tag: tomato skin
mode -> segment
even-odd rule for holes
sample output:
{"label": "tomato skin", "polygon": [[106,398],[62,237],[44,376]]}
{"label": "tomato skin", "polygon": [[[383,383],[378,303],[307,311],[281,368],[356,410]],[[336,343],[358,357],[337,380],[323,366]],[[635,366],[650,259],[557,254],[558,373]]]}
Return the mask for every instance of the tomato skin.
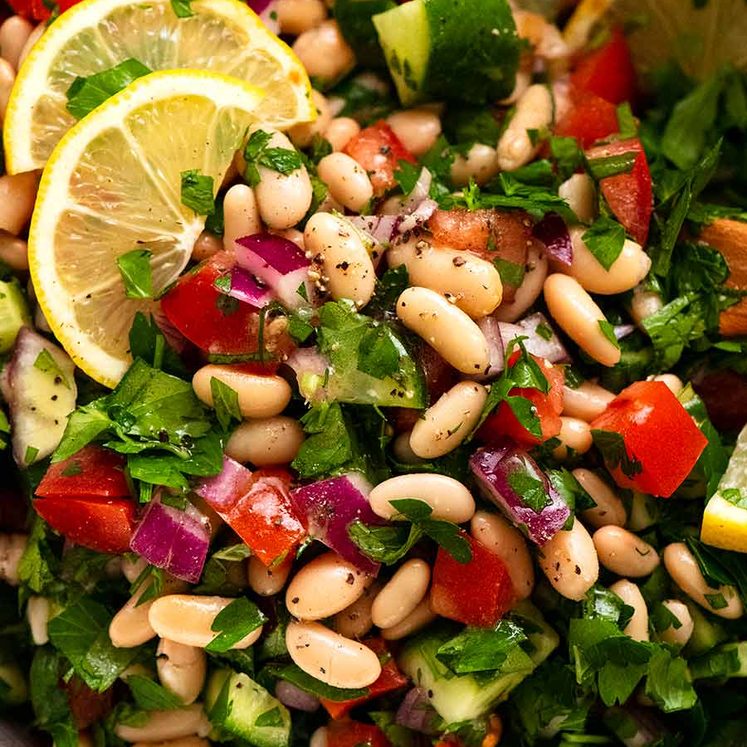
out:
{"label": "tomato skin", "polygon": [[341,719],[354,707],[384,694],[404,687],[408,682],[408,678],[400,672],[394,659],[390,656],[386,643],[380,638],[373,638],[361,642],[372,650],[380,657],[389,656],[381,671],[379,678],[369,686],[367,695],[359,698],[342,701],[331,701],[327,699],[321,698],[321,703],[333,719]]}
{"label": "tomato skin", "polygon": [[633,152],[637,154],[632,170],[627,173],[622,173],[600,179],[600,187],[603,195],[612,212],[635,241],[644,246],[646,245],[653,208],[653,197],[652,178],[644,150],[639,138],[632,138],[594,147],[586,152],[587,159],[602,158]]}
{"label": "tomato skin", "polygon": [[555,127],[555,135],[573,137],[577,139],[581,147],[585,149],[590,147],[596,141],[607,137],[619,131],[616,106],[591,92],[582,90],[572,86],[570,93],[570,106]]}
{"label": "tomato skin", "polygon": [[463,532],[462,536],[469,544],[472,551],[472,559],[467,563],[461,564],[442,548],[439,548],[433,571],[430,595],[430,605],[433,612],[447,618],[478,627],[493,627],[515,601],[515,593],[505,562],[480,543]]}
{"label": "tomato skin", "polygon": [[131,494],[124,472],[125,462],[123,457],[115,452],[96,445],[88,445],[66,460],[51,464],[35,491],[39,498],[49,498],[74,497],[84,499],[127,497]]}
{"label": "tomato skin", "polygon": [[374,725],[353,721],[331,721],[327,728],[327,747],[391,747],[391,744],[379,727]]}
{"label": "tomato skin", "polygon": [[373,186],[375,196],[379,197],[397,185],[393,174],[399,169],[399,161],[403,160],[414,164],[417,160],[405,147],[388,124],[382,120],[365,128],[348,142],[343,151],[354,159],[367,172]]}
{"label": "tomato skin", "polygon": [[[49,8],[45,6],[43,0],[8,0],[8,3],[17,14],[29,19],[37,21],[47,21],[51,16],[51,12]],[[60,13],[77,4],[81,0],[59,0],[57,4]]]}
{"label": "tomato skin", "polygon": [[625,475],[620,467],[607,466],[618,485],[663,497],[669,497],[688,476],[708,443],[707,439],[674,395],[664,383],[655,381],[642,381],[633,384],[625,389],[608,405],[607,409],[590,424],[592,430],[610,431],[621,435],[628,455],[640,463],[641,471],[633,476]]}
{"label": "tomato skin", "polygon": [[621,29],[614,28],[610,40],[601,47],[585,55],[577,64],[571,76],[572,84],[582,90],[592,93],[613,104],[617,104],[634,99],[636,92],[636,75],[627,41]]}

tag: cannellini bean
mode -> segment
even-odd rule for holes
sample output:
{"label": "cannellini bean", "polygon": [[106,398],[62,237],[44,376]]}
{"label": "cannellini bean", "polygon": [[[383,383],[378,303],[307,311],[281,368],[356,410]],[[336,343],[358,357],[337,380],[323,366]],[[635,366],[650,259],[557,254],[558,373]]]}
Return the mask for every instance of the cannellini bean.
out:
{"label": "cannellini bean", "polygon": [[561,416],[561,429],[557,437],[561,443],[554,449],[553,454],[556,459],[563,460],[567,459],[571,455],[580,455],[585,453],[592,447],[592,438],[590,426],[586,421],[576,418],[565,416]]}
{"label": "cannellini bean", "polygon": [[333,552],[327,552],[314,559],[302,568],[292,579],[286,591],[285,600],[288,611],[297,618],[303,620],[320,620],[331,616],[341,611],[356,601],[363,594],[369,578],[353,564]]}
{"label": "cannellini bean", "polygon": [[28,247],[26,241],[11,234],[5,231],[0,230],[0,260],[6,264],[13,270],[20,272],[24,272],[29,269],[28,256]]}
{"label": "cannellini bean", "polygon": [[122,557],[122,560],[120,568],[122,573],[128,582],[132,585],[149,564],[142,556],[127,555]]}
{"label": "cannellini bean", "polygon": [[328,731],[327,727],[318,727],[312,734],[310,738],[309,747],[327,747],[328,743]]}
{"label": "cannellini bean", "polygon": [[19,56],[17,67],[19,70],[31,50],[44,33],[47,27],[47,22],[40,22],[34,29],[26,41]]}
{"label": "cannellini bean", "polygon": [[[217,615],[235,600],[230,598],[215,596],[200,596],[185,594],[170,594],[152,601],[148,617],[151,627],[159,636],[185,645],[205,648],[218,634],[211,629]],[[242,639],[232,646],[233,650],[248,648],[260,637],[262,630],[262,625],[249,633]]]}
{"label": "cannellini bean", "polygon": [[225,453],[233,459],[242,463],[251,463],[258,467],[274,465],[289,464],[295,457],[305,437],[303,429],[296,419],[286,416],[273,417],[244,421],[233,431],[225,447]]}
{"label": "cannellini bean", "polygon": [[0,581],[3,581],[11,586],[17,586],[20,582],[18,571],[20,560],[26,548],[28,540],[28,535],[17,533],[11,534],[0,534]]}
{"label": "cannellini bean", "polygon": [[657,568],[660,562],[659,556],[655,548],[636,535],[619,526],[608,525],[599,528],[592,537],[600,563],[608,570],[620,576],[637,578],[649,575]]}
{"label": "cannellini bean", "polygon": [[13,67],[10,62],[0,57],[0,123],[4,120],[5,114],[7,108],[10,95],[15,79],[15,72]]}
{"label": "cannellini bean", "polygon": [[133,726],[122,723],[117,724],[114,731],[119,738],[129,742],[136,742],[140,741],[148,743],[177,739],[192,736],[206,737],[212,728],[201,704],[192,704],[180,709],[161,711],[148,711],[145,723],[137,726]]}
{"label": "cannellini bean", "polygon": [[396,112],[390,115],[387,119],[388,124],[405,147],[411,154],[417,157],[421,156],[433,147],[441,133],[442,128],[440,116],[431,109],[423,107]]}
{"label": "cannellini bean", "polygon": [[415,609],[414,611],[398,624],[381,630],[381,635],[384,640],[399,640],[408,636],[422,629],[435,620],[437,616],[430,608],[428,599],[424,599]]}
{"label": "cannellini bean", "polygon": [[491,363],[487,340],[478,326],[467,314],[434,291],[421,287],[409,287],[399,297],[396,304],[396,314],[406,327],[421,337],[452,366],[463,373],[476,375],[485,372]]}
{"label": "cannellini bean", "polygon": [[584,468],[577,468],[572,471],[573,476],[596,503],[596,507],[588,509],[582,512],[581,517],[585,522],[596,528],[607,526],[623,527],[626,521],[626,510],[622,501],[608,484],[592,471]]}
{"label": "cannellini bean", "polygon": [[[304,164],[286,175],[262,165],[258,165],[260,180],[253,189],[261,219],[270,229],[283,229],[295,226],[306,214],[311,204],[313,193],[310,179]],[[283,133],[272,131],[269,147],[295,150],[290,141]]]}
{"label": "cannellini bean", "polygon": [[33,171],[12,175],[7,175],[0,176],[0,229],[7,231],[11,234],[18,235],[29,223],[34,206],[39,179],[39,171]]}
{"label": "cannellini bean", "polygon": [[390,268],[403,265],[407,268],[409,281],[413,285],[427,288],[444,296],[474,319],[479,319],[492,313],[502,300],[502,284],[499,272],[492,263],[471,253],[443,247],[435,247],[423,239],[414,238],[408,241],[393,245],[386,254]]}
{"label": "cannellini bean", "polygon": [[28,599],[26,614],[31,634],[32,639],[35,645],[40,646],[44,645],[49,641],[48,628],[48,624],[50,617],[50,604],[47,598],[39,596],[32,596]]}
{"label": "cannellini bean", "polygon": [[375,625],[381,628],[390,628],[400,623],[410,615],[425,597],[431,577],[430,567],[425,561],[418,559],[410,559],[401,565],[393,576],[374,599],[371,611],[372,619]]}
{"label": "cannellini bean", "polygon": [[648,377],[648,380],[663,382],[668,387],[672,393],[676,396],[681,392],[684,387],[684,383],[677,375],[669,373]]}
{"label": "cannellini bean", "polygon": [[315,107],[317,112],[317,116],[313,121],[300,123],[295,125],[288,130],[288,135],[293,143],[300,148],[305,148],[311,145],[313,140],[316,135],[322,135],[330,123],[333,115],[332,114],[329,102],[324,95],[315,89],[312,89],[311,96],[311,100]]}
{"label": "cannellini bean", "polygon": [[679,621],[679,628],[673,624],[658,633],[658,637],[667,644],[679,647],[684,647],[690,639],[694,629],[694,623],[688,607],[682,601],[672,599],[662,601],[662,605]]}
{"label": "cannellini bean", "polygon": [[450,174],[452,182],[458,187],[467,186],[472,179],[480,186],[487,182],[499,172],[498,156],[495,148],[481,143],[475,143],[465,156],[460,154],[456,155],[452,164]]}
{"label": "cannellini bean", "polygon": [[599,323],[606,321],[605,316],[594,301],[575,279],[561,274],[551,274],[544,282],[544,297],[552,317],[559,325],[588,355],[601,364],[607,366],[614,366],[620,359],[620,349],[605,336]]}
{"label": "cannellini bean", "polygon": [[716,589],[708,585],[693,555],[685,544],[680,542],[667,545],[663,552],[663,561],[667,571],[676,585],[695,602],[713,614],[728,619],[736,619],[742,616],[744,612],[743,605],[735,587],[730,585],[721,585]]}
{"label": "cannellini bean", "polygon": [[22,50],[33,30],[33,25],[23,17],[17,15],[9,18],[0,25],[0,56],[17,70],[19,65],[18,63]]}
{"label": "cannellini bean", "polygon": [[272,596],[280,592],[285,585],[293,565],[293,558],[289,556],[273,567],[267,567],[255,556],[251,556],[248,561],[247,572],[249,586],[255,593],[261,596]]}
{"label": "cannellini bean", "polygon": [[267,418],[276,416],[284,410],[290,400],[291,388],[282,377],[275,375],[264,375],[249,373],[236,366],[226,365],[208,364],[197,371],[192,379],[192,383],[195,393],[200,400],[209,406],[213,406],[213,398],[210,381],[214,378],[230,387],[237,393],[239,406],[242,416],[250,418]]}
{"label": "cannellini bean", "polygon": [[470,492],[461,482],[445,475],[430,473],[411,473],[390,478],[374,487],[369,494],[369,502],[374,513],[385,519],[391,519],[399,514],[389,501],[410,498],[425,502],[433,509],[432,518],[450,521],[459,524],[470,520],[475,513],[475,502]]}
{"label": "cannellini bean", "polygon": [[286,646],[293,662],[309,675],[331,686],[345,688],[353,688],[366,687],[378,679],[381,672],[381,665],[377,656],[373,651],[362,644],[344,637],[318,623],[312,622],[290,622],[286,631]]}
{"label": "cannellini bean", "polygon": [[636,242],[626,239],[619,255],[607,271],[588,248],[582,238],[587,228],[574,226],[569,229],[573,247],[573,261],[567,273],[575,278],[584,289],[592,293],[607,295],[622,293],[636,287],[647,275],[651,265],[651,259]]}
{"label": "cannellini bean", "polygon": [[581,600],[589,589],[596,583],[599,573],[599,564],[595,547],[591,537],[581,522],[574,518],[571,530],[560,530],[554,536],[538,549],[539,565],[556,591],[564,597],[577,601]]}
{"label": "cannellini bean", "polygon": [[180,738],[160,741],[156,742],[148,741],[139,741],[132,745],[132,747],[210,747],[210,742],[205,738],[194,736]]}
{"label": "cannellini bean", "polygon": [[382,586],[377,580],[366,587],[363,594],[353,604],[336,614],[334,618],[334,629],[342,636],[353,639],[361,639],[373,628],[372,605]]}
{"label": "cannellini bean", "polygon": [[534,586],[534,571],[532,559],[525,539],[521,532],[501,515],[480,510],[475,513],[471,521],[470,528],[472,536],[492,552],[500,557],[507,567],[517,599],[525,599],[530,595]]}
{"label": "cannellini bean", "polygon": [[333,198],[346,208],[354,212],[360,213],[365,212],[365,208],[373,197],[373,187],[365,170],[350,156],[344,153],[337,152],[328,155],[321,159],[318,165],[318,174],[321,179],[328,187]]}
{"label": "cannellini bean", "polygon": [[206,678],[207,666],[207,655],[203,649],[168,640],[163,638],[159,641],[156,657],[156,663],[159,681],[164,687],[179,697],[184,704],[191,704],[196,700],[202,690]]}
{"label": "cannellini bean", "polygon": [[559,196],[565,200],[582,223],[592,223],[596,216],[596,191],[593,179],[585,173],[573,175],[559,186],[558,191]]}
{"label": "cannellini bean", "polygon": [[392,443],[392,453],[397,461],[404,464],[418,464],[426,461],[415,454],[410,445],[411,431],[399,434]]}
{"label": "cannellini bean", "polygon": [[577,387],[564,386],[563,409],[563,414],[572,417],[591,422],[603,412],[615,397],[613,393],[593,382],[586,380]]}
{"label": "cannellini bean", "polygon": [[236,184],[229,189],[225,195],[223,204],[224,216],[224,227],[223,244],[226,250],[234,251],[236,239],[261,232],[262,226],[257,201],[253,189],[246,184]]}
{"label": "cannellini bean", "polygon": [[360,132],[361,128],[357,121],[350,117],[336,117],[331,120],[324,131],[323,136],[330,144],[335,152],[342,151],[349,141]]}
{"label": "cannellini bean", "polygon": [[327,18],[327,8],[321,0],[277,0],[275,7],[278,22],[282,33],[297,36],[315,27]]}
{"label": "cannellini bean", "polygon": [[527,254],[527,260],[524,277],[522,283],[516,291],[512,302],[503,302],[493,314],[498,321],[513,322],[521,318],[525,313],[535,302],[542,292],[543,286],[548,273],[549,261],[540,242],[531,242]]}
{"label": "cannellini bean", "polygon": [[633,614],[623,631],[627,635],[635,640],[644,641],[649,641],[649,631],[648,626],[649,616],[645,601],[637,585],[625,579],[621,579],[610,586],[609,589],[622,599],[625,604],[633,608]]}
{"label": "cannellini bean", "polygon": [[192,247],[191,259],[197,262],[200,262],[211,257],[224,249],[224,244],[221,238],[207,231],[202,231]]}
{"label": "cannellini bean", "polygon": [[653,315],[662,309],[664,304],[660,293],[653,290],[649,290],[643,285],[639,285],[634,289],[630,306],[631,318],[640,329],[644,320]]}
{"label": "cannellini bean", "polygon": [[628,520],[626,526],[632,531],[639,532],[652,526],[658,521],[659,507],[658,502],[651,496],[634,490]]}
{"label": "cannellini bean", "polygon": [[292,48],[301,61],[310,77],[319,79],[325,83],[332,83],[350,71],[355,65],[356,61],[354,53],[343,37],[335,20],[327,20],[315,27],[306,31],[297,37]]}
{"label": "cannellini bean", "polygon": [[500,138],[497,147],[497,151],[499,168],[504,171],[512,171],[524,165],[530,161],[537,151],[538,145],[533,144],[528,130],[542,131],[551,125],[553,116],[553,101],[551,92],[548,86],[541,84],[530,85],[517,102],[515,113]]}
{"label": "cannellini bean", "polygon": [[465,381],[457,384],[439,398],[437,402],[425,410],[421,418],[416,421],[410,436],[410,447],[417,456],[428,459],[440,457],[452,451],[471,433],[478,421],[487,396],[487,389],[479,383]]}
{"label": "cannellini bean", "polygon": [[271,233],[282,237],[292,242],[301,249],[305,250],[304,237],[303,232],[300,231],[294,228],[289,228],[291,229],[273,230]]}

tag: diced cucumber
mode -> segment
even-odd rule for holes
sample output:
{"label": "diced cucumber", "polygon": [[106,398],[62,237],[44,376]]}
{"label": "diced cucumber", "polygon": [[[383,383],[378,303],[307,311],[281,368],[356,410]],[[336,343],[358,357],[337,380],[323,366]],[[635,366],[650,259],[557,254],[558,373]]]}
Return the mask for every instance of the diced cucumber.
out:
{"label": "diced cucumber", "polygon": [[393,0],[336,0],[333,10],[334,14],[343,36],[353,49],[358,61],[366,67],[386,67],[386,62],[372,20],[373,16],[398,6]]}
{"label": "diced cucumber", "polygon": [[686,657],[697,657],[709,651],[726,640],[727,636],[726,632],[720,624],[714,620],[707,617],[695,603],[685,601],[694,624],[693,632],[683,652]]}
{"label": "diced cucumber", "polygon": [[700,657],[690,660],[689,666],[693,679],[712,678],[728,678],[737,677],[742,678],[747,677],[747,640],[736,643],[727,643],[717,647]]}
{"label": "diced cucumber", "polygon": [[280,702],[245,674],[224,669],[215,671],[208,682],[205,700],[211,722],[220,730],[245,741],[255,747],[286,747],[290,740],[291,721],[289,712]]}
{"label": "diced cucumber", "polygon": [[0,354],[7,353],[12,349],[19,331],[23,327],[30,324],[31,319],[27,303],[20,285],[16,279],[5,281],[0,281]]}

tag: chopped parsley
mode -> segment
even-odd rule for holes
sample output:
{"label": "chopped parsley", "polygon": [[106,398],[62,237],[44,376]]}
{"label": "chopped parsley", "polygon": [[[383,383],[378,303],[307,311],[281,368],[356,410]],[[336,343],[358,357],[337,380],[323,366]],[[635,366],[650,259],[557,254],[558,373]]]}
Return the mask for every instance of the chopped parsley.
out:
{"label": "chopped parsley", "polygon": [[607,272],[617,259],[623,248],[625,240],[625,229],[617,221],[605,216],[601,216],[583,233],[582,238],[585,245]]}
{"label": "chopped parsley", "polygon": [[303,164],[302,156],[293,148],[270,147],[269,143],[273,137],[272,133],[260,129],[253,132],[250,136],[244,148],[243,154],[246,164],[244,175],[249,185],[253,187],[260,182],[260,173],[258,169],[260,165],[282,174],[287,175],[301,168]]}
{"label": "chopped parsley", "polygon": [[149,249],[136,249],[116,257],[116,262],[124,285],[126,298],[143,299],[153,298],[154,294],[151,263],[153,255]]}
{"label": "chopped parsley", "polygon": [[181,172],[181,203],[192,210],[197,214],[207,216],[215,212],[214,181],[212,176],[202,174],[196,169],[192,169]]}

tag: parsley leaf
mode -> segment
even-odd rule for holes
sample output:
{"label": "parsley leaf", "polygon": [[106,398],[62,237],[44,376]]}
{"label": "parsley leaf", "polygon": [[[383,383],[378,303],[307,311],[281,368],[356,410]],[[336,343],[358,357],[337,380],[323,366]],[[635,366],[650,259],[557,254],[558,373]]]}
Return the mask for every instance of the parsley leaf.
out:
{"label": "parsley leaf", "polygon": [[358,349],[358,370],[377,379],[383,379],[396,373],[399,369],[400,352],[395,344],[391,335],[386,327],[379,326],[368,329],[361,338]]}
{"label": "parsley leaf", "polygon": [[202,174],[196,169],[192,169],[181,172],[181,191],[180,195],[181,203],[192,210],[197,214],[207,216],[215,212],[214,187],[214,181],[212,176]]}
{"label": "parsley leaf", "polygon": [[70,389],[70,383],[57,362],[48,349],[44,348],[38,355],[33,365],[33,367],[45,373],[53,374],[55,380],[59,379],[66,388]]}
{"label": "parsley leaf", "polygon": [[509,474],[507,479],[510,487],[521,497],[523,502],[536,513],[540,513],[551,501],[549,496],[542,481],[533,477],[527,472],[519,469],[514,471]]}
{"label": "parsley leaf", "polygon": [[665,713],[691,709],[696,705],[697,695],[691,683],[686,660],[664,648],[659,646],[654,652],[648,664],[648,668],[645,692]]}
{"label": "parsley leaf", "polygon": [[219,653],[226,652],[250,633],[267,621],[266,617],[252,601],[245,597],[235,599],[218,613],[210,629],[218,634],[204,649],[209,652]]}
{"label": "parsley leaf", "polygon": [[406,264],[387,269],[376,284],[376,289],[373,297],[366,307],[366,314],[376,318],[381,318],[393,313],[397,298],[409,286],[409,279]]}
{"label": "parsley leaf", "polygon": [[612,345],[619,349],[620,345],[615,333],[614,326],[606,319],[598,320],[598,325],[604,336]]}
{"label": "parsley leaf", "polygon": [[633,169],[638,153],[634,151],[625,153],[592,159],[587,161],[591,174],[597,181],[611,176],[628,173]]}
{"label": "parsley leaf", "polygon": [[496,257],[492,261],[499,273],[503,284],[518,288],[521,284],[525,275],[526,269],[524,264],[516,263],[506,260],[500,257]]}
{"label": "parsley leaf", "polygon": [[170,0],[171,7],[173,11],[178,18],[187,18],[193,16],[194,12],[191,7],[191,0]]}
{"label": "parsley leaf", "polygon": [[337,403],[325,404],[311,409],[300,419],[305,431],[308,434],[291,466],[297,471],[302,478],[319,477],[334,474],[358,456],[355,438],[351,427],[344,416],[341,406]]}
{"label": "parsley leaf", "polygon": [[57,747],[79,747],[78,730],[73,718],[66,694],[58,684],[67,667],[61,656],[49,647],[38,647],[35,651],[30,670],[30,693],[36,719],[37,726],[51,734]]}
{"label": "parsley leaf", "polygon": [[398,168],[394,173],[394,178],[401,189],[404,195],[409,195],[413,190],[418,180],[423,169],[417,165],[401,159],[398,163]]}
{"label": "parsley leaf", "polygon": [[317,697],[339,702],[364,697],[369,694],[368,688],[337,688],[326,684],[306,673],[294,664],[283,665],[274,663],[267,666],[263,671],[267,675],[287,681],[295,685],[301,689]]}
{"label": "parsley leaf", "polygon": [[422,530],[415,524],[411,524],[408,528],[404,526],[379,526],[367,525],[357,519],[348,526],[348,535],[355,545],[367,556],[373,560],[388,565],[393,565],[401,560],[423,536]]}
{"label": "parsley leaf", "polygon": [[78,119],[82,118],[109,98],[125,88],[136,79],[153,72],[137,59],[129,58],[109,69],[104,70],[87,77],[76,77],[66,92],[67,99],[66,108],[71,115]]}
{"label": "parsley leaf", "polygon": [[156,682],[142,675],[131,675],[126,678],[126,682],[131,691],[134,700],[138,708],[146,711],[157,710],[174,710],[183,708],[184,704],[179,697]]}
{"label": "parsley leaf", "polygon": [[259,183],[261,177],[257,166],[262,166],[285,175],[289,174],[303,166],[302,156],[293,148],[269,147],[273,134],[259,129],[251,134],[244,148],[243,154],[246,163],[245,176],[248,184],[253,187]]}
{"label": "parsley leaf", "polygon": [[625,229],[617,221],[605,216],[600,216],[584,233],[581,238],[586,246],[605,270],[609,270],[620,254],[623,248],[625,240]]}
{"label": "parsley leaf", "polygon": [[218,421],[224,430],[228,430],[232,422],[241,422],[242,418],[242,414],[239,405],[238,393],[231,387],[216,377],[211,377],[210,383],[213,406],[215,410]]}
{"label": "parsley leaf", "polygon": [[153,286],[151,262],[153,256],[151,251],[146,249],[136,249],[116,257],[116,263],[121,275],[125,290],[125,297],[135,299],[142,299],[153,298],[154,293]]}
{"label": "parsley leaf", "polygon": [[617,432],[597,429],[591,431],[594,444],[600,451],[610,469],[620,468],[627,477],[632,478],[641,473],[643,469],[642,465],[636,457],[628,454],[623,436]]}

